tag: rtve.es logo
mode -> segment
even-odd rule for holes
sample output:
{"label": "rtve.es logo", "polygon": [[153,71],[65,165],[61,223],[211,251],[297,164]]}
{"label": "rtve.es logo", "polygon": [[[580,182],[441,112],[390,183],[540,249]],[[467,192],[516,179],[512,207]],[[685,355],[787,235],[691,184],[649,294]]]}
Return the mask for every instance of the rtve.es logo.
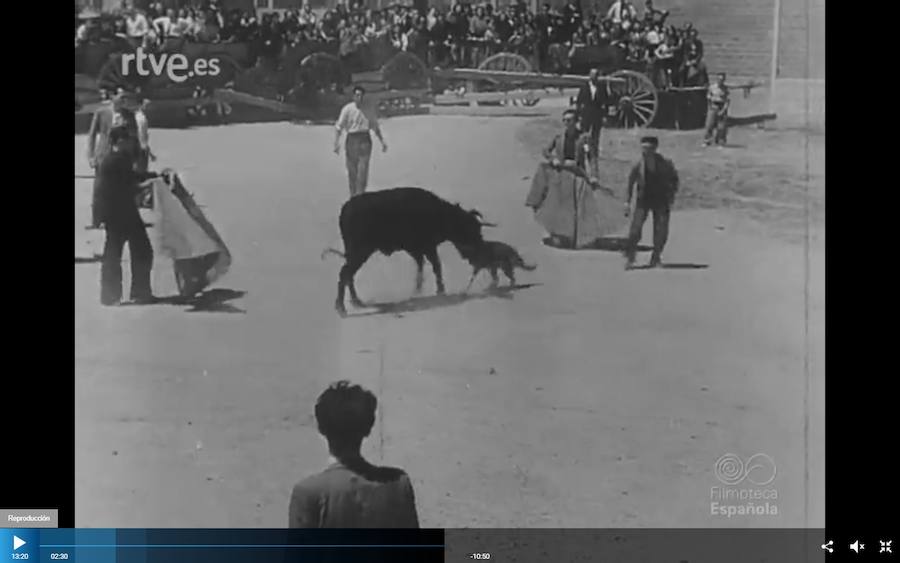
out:
{"label": "rtve.es logo", "polygon": [[128,76],[133,70],[137,75],[145,77],[153,75],[160,76],[166,75],[174,83],[181,83],[195,76],[217,76],[221,71],[219,64],[219,59],[215,58],[208,59],[202,58],[195,59],[192,69],[186,56],[179,53],[146,53],[142,48],[138,48],[135,53],[124,53],[121,58],[122,72],[123,76]]}

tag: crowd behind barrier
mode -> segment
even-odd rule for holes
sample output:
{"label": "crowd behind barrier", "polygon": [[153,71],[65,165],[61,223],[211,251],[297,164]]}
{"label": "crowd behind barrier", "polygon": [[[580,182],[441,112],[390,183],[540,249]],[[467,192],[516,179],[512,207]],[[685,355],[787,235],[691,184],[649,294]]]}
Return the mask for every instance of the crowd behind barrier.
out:
{"label": "crowd behind barrier", "polygon": [[88,19],[76,17],[75,48],[97,42],[119,42],[124,49],[176,50],[185,43],[244,43],[252,46],[253,60],[276,60],[289,49],[306,44],[337,55],[354,70],[365,70],[367,52],[380,49],[408,51],[416,55],[430,67],[475,68],[488,57],[498,52],[511,52],[524,56],[536,70],[564,73],[577,49],[619,49],[629,68],[644,72],[659,86],[704,86],[709,83],[703,59],[703,43],[691,23],[678,27],[667,23],[668,13],[647,0],[641,14],[629,1],[617,0],[606,13],[583,13],[578,0],[571,0],[559,11],[544,3],[537,14],[521,1],[496,10],[491,4],[455,3],[447,13],[434,7],[423,13],[409,6],[394,5],[378,10],[366,9],[356,0],[318,14],[307,4],[303,8],[262,14],[220,9],[214,0],[196,8],[164,9],[161,3],[152,4],[148,10],[124,10]]}

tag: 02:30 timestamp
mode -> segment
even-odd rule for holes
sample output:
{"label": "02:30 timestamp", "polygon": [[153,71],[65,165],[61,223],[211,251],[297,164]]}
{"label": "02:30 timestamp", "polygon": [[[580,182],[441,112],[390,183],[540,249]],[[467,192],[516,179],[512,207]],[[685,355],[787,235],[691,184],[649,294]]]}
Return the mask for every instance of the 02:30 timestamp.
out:
{"label": "02:30 timestamp", "polygon": [[61,552],[59,553],[50,553],[49,558],[51,560],[68,560],[70,555],[66,552]]}

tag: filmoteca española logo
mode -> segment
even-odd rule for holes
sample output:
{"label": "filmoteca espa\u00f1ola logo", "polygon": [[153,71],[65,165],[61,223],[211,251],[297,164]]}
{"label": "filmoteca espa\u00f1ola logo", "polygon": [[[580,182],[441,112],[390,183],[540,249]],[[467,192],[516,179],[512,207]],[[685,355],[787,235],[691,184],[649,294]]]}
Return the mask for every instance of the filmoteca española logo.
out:
{"label": "filmoteca espa\u00f1ola logo", "polygon": [[770,486],[776,478],[777,470],[774,460],[765,453],[756,453],[745,460],[733,453],[726,453],[717,460],[714,467],[715,478],[725,486],[713,486],[710,493],[711,503],[711,514],[729,517],[738,516],[778,516],[777,500],[777,490]]}
{"label": "filmoteca espa\u00f1ola logo", "polygon": [[715,465],[715,474],[719,481],[726,485],[733,486],[738,485],[744,482],[760,487],[768,485],[774,481],[777,471],[775,463],[769,455],[758,453],[752,456],[744,463],[738,455],[727,453],[718,459]]}

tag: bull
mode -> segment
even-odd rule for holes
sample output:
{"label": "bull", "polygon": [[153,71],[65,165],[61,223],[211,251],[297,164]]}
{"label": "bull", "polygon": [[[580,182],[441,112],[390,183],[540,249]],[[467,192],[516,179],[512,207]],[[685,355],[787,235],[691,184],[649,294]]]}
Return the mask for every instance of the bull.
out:
{"label": "bull", "polygon": [[437,292],[441,296],[445,291],[441,264],[437,251],[438,246],[444,242],[451,242],[465,260],[483,241],[481,230],[483,226],[493,227],[497,225],[482,221],[482,215],[476,210],[465,210],[458,204],[453,204],[422,188],[400,187],[384,190],[364,193],[348,200],[341,208],[339,224],[345,252],[329,248],[322,253],[322,259],[329,252],[343,257],[345,262],[340,271],[335,307],[340,316],[345,316],[345,290],[349,288],[351,301],[355,307],[365,307],[355,289],[354,276],[375,251],[389,256],[398,251],[405,251],[416,261],[416,293],[422,290],[424,259],[429,260],[436,278]]}

